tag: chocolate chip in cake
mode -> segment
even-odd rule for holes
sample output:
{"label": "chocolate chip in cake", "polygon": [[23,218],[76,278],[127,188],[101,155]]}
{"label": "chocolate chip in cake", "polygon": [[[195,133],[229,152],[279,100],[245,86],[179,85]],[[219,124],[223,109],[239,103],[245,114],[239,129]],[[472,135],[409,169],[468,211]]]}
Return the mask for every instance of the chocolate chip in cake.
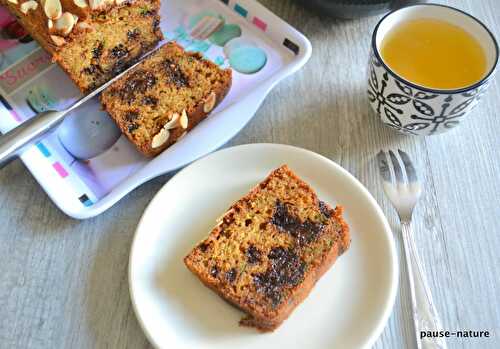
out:
{"label": "chocolate chip in cake", "polygon": [[257,291],[262,292],[271,302],[274,307],[280,304],[282,297],[283,288],[297,286],[303,279],[306,268],[306,265],[293,250],[284,248],[280,246],[272,248],[268,255],[269,265],[265,272],[255,275],[253,279]]}
{"label": "chocolate chip in cake", "polygon": [[83,73],[87,75],[94,75],[101,71],[100,67],[99,66],[95,64],[92,64],[87,67],[83,69]]}
{"label": "chocolate chip in cake", "polygon": [[235,268],[233,268],[231,269],[225,273],[225,277],[228,282],[231,283],[235,281],[237,274],[237,272]]}
{"label": "chocolate chip in cake", "polygon": [[218,274],[218,270],[217,266],[213,266],[210,271],[210,275],[215,278],[216,278]]}
{"label": "chocolate chip in cake", "polygon": [[153,31],[157,31],[159,28],[160,24],[160,20],[157,18],[153,20],[152,27]]}
{"label": "chocolate chip in cake", "polygon": [[206,252],[209,246],[207,243],[204,242],[200,244],[199,247],[199,248],[202,252]]}
{"label": "chocolate chip in cake", "polygon": [[173,84],[178,88],[185,87],[189,86],[189,82],[188,78],[182,71],[178,65],[173,61],[169,59],[166,59],[163,63],[164,68],[166,72],[168,81]]}
{"label": "chocolate chip in cake", "polygon": [[139,118],[139,113],[135,111],[130,111],[125,114],[125,120],[129,122],[131,122]]}
{"label": "chocolate chip in cake", "polygon": [[154,97],[150,96],[145,96],[142,101],[143,103],[143,104],[147,105],[156,106],[158,102],[158,99]]}
{"label": "chocolate chip in cake", "polygon": [[319,201],[319,207],[320,211],[326,218],[330,218],[332,215],[332,213],[328,207],[323,201]]}
{"label": "chocolate chip in cake", "polygon": [[289,212],[287,205],[279,200],[277,200],[274,213],[271,222],[273,224],[281,230],[288,233],[296,239],[299,245],[303,245],[308,244],[316,240],[325,226],[321,223],[313,222],[309,219],[303,222],[300,219]]}
{"label": "chocolate chip in cake", "polygon": [[136,93],[138,94],[143,93],[155,85],[157,80],[154,74],[150,72],[147,72],[142,70],[138,70],[129,76],[125,82],[122,87],[118,92],[122,100],[130,103],[134,101]]}
{"label": "chocolate chip in cake", "polygon": [[155,75],[149,72],[147,72],[144,80],[145,84],[145,89],[149,89],[150,88],[156,84],[156,79]]}
{"label": "chocolate chip in cake", "polygon": [[137,62],[138,58],[130,59],[128,59],[128,55],[118,60],[114,63],[114,64],[111,69],[111,72],[113,75],[117,75],[131,66]]}
{"label": "chocolate chip in cake", "polygon": [[139,28],[134,28],[136,29],[130,30],[127,32],[127,36],[128,40],[133,40],[137,39],[140,35],[141,32]]}
{"label": "chocolate chip in cake", "polygon": [[111,57],[116,59],[120,59],[128,55],[129,51],[128,50],[124,45],[120,43],[120,44],[116,46],[111,49],[110,54]]}
{"label": "chocolate chip in cake", "polygon": [[95,47],[92,50],[92,58],[97,59],[99,59],[101,56],[104,48],[104,44],[102,42],[98,42],[100,43]]}
{"label": "chocolate chip in cake", "polygon": [[261,261],[261,253],[254,245],[250,245],[247,250],[246,252],[247,260],[249,264],[253,264],[260,263]]}
{"label": "chocolate chip in cake", "polygon": [[155,47],[153,46],[151,46],[150,43],[146,42],[141,40],[140,43],[140,47],[141,45],[142,50],[147,51],[149,51]]}
{"label": "chocolate chip in cake", "polygon": [[128,125],[128,131],[131,133],[135,131],[135,130],[139,128],[139,125],[135,123],[131,123],[133,124]]}

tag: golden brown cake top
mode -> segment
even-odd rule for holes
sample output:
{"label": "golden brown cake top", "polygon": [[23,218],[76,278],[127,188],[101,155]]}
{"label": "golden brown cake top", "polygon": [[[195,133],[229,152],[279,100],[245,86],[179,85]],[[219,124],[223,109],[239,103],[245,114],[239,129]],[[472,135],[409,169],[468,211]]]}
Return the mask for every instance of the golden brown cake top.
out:
{"label": "golden brown cake top", "polygon": [[132,0],[6,0],[10,7],[15,7],[21,14],[28,17],[32,23],[37,25],[39,30],[46,31],[52,42],[55,46],[60,47],[66,43],[66,38],[73,36],[78,32],[85,31],[92,28],[90,15],[102,13],[103,15],[115,7],[124,6],[132,3]]}

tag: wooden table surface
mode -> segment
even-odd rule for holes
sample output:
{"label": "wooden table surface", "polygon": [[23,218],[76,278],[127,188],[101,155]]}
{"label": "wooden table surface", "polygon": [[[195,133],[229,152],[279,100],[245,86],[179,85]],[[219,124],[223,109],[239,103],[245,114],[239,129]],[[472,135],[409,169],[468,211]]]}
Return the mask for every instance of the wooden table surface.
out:
{"label": "wooden table surface", "polygon": [[[308,12],[291,0],[263,0],[263,4],[311,38],[314,51],[313,56],[305,68],[276,87],[267,98],[251,122],[226,146],[258,142],[269,142],[291,144],[318,152],[341,164],[366,186],[383,208],[394,230],[397,244],[401,245],[396,215],[383,193],[373,156],[382,148],[400,148],[408,151],[417,164],[425,184],[425,191],[414,218],[415,235],[438,310],[442,317],[445,328],[451,330],[491,330],[493,335],[489,339],[449,340],[449,348],[500,348],[500,88],[497,78],[486,97],[465,123],[448,134],[426,138],[414,138],[398,134],[380,124],[370,111],[365,94],[367,57],[371,33],[379,17],[347,21],[326,19]],[[99,217],[83,221],[70,219],[58,210],[20,162],[16,160],[0,172],[0,348],[150,348],[137,322],[129,297],[127,271],[129,250],[136,225],[146,205],[171,175],[160,177],[140,187]],[[393,313],[375,348],[414,348],[404,267],[401,267],[400,290]],[[500,38],[500,1],[495,0],[469,1],[439,1],[462,9],[480,18]]]}

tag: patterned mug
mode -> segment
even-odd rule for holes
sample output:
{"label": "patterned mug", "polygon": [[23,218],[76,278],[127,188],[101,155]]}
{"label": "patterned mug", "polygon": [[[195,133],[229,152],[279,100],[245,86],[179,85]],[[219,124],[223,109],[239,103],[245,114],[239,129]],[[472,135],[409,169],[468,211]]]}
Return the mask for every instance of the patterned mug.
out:
{"label": "patterned mug", "polygon": [[[406,134],[417,135],[432,135],[445,132],[458,125],[466,114],[474,108],[486,90],[494,74],[499,57],[499,50],[498,45],[493,35],[484,24],[472,16],[457,9],[443,5],[429,4],[424,4],[406,7],[390,13],[381,19],[373,31],[372,44],[368,70],[368,96],[371,105],[382,122],[390,127]],[[381,58],[380,49],[381,43],[386,34],[395,26],[404,21],[419,18],[426,18],[443,19],[464,29],[476,38],[485,52],[487,64],[487,74],[479,81],[465,88],[453,89],[434,89],[421,86],[406,80],[394,72]]]}

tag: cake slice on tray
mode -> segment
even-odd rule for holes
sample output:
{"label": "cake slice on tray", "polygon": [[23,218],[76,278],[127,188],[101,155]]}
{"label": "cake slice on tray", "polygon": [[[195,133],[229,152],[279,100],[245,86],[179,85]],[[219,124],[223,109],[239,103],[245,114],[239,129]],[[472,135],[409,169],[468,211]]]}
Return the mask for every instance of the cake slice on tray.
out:
{"label": "cake slice on tray", "polygon": [[201,121],[221,102],[230,89],[232,80],[232,73],[230,69],[222,69],[212,62],[202,57],[199,53],[187,52],[175,42],[169,42],[147,57],[137,66],[104,91],[101,96],[101,102],[103,107],[111,116],[126,136],[144,155],[152,157],[158,154],[176,142]]}
{"label": "cake slice on tray", "polygon": [[159,15],[160,1],[154,0],[0,0],[0,4],[8,8],[32,37],[43,47],[70,77],[83,93],[87,93],[106,82],[131,65],[145,53],[153,49],[163,37],[159,27],[160,21]]}
{"label": "cake slice on tray", "polygon": [[186,266],[208,287],[245,312],[248,316],[241,320],[240,324],[255,327],[263,331],[271,331],[277,328],[307,296],[316,282],[331,266],[340,255],[347,250],[350,244],[349,225],[343,220],[341,207],[332,208],[327,203],[320,201],[311,187],[284,165],[272,172],[267,178],[229,208],[206,239],[199,243],[184,259]]}

